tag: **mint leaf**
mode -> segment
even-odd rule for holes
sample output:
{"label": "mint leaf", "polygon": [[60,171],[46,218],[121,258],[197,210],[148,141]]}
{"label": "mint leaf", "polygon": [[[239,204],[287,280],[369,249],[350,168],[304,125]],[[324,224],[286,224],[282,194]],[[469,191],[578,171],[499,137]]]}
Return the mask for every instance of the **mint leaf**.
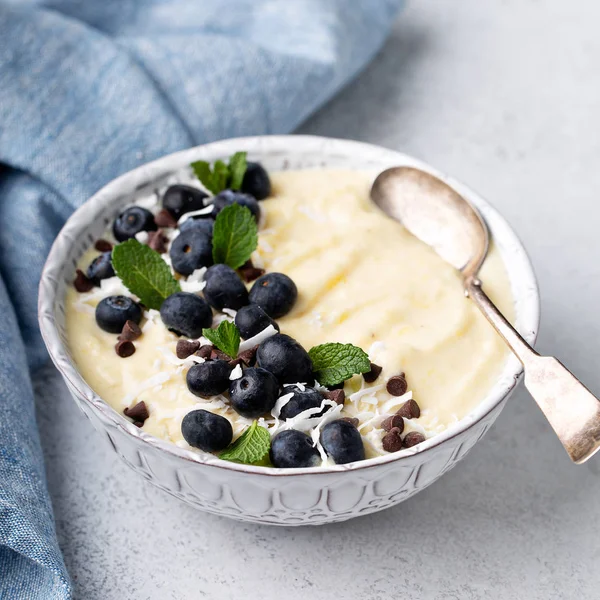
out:
{"label": "mint leaf", "polygon": [[213,166],[213,185],[215,189],[214,194],[218,193],[228,187],[229,175],[229,169],[227,165],[221,160],[217,160]]}
{"label": "mint leaf", "polygon": [[220,193],[221,189],[217,189],[213,178],[213,174],[209,163],[205,161],[197,161],[193,163],[192,162],[191,166],[196,176],[203,185],[210,191],[214,194]]}
{"label": "mint leaf", "polygon": [[213,230],[212,247],[213,259],[215,263],[223,263],[235,269],[241,266],[248,260],[258,244],[258,232],[256,222],[249,209],[238,204],[233,204],[222,209],[217,216]]}
{"label": "mint leaf", "polygon": [[223,190],[229,188],[235,190],[240,189],[247,166],[246,157],[247,152],[236,152],[229,160],[229,164],[225,164],[222,160],[216,160],[212,168],[209,163],[205,161],[197,161],[190,164],[196,176],[208,190],[215,194],[217,194]]}
{"label": "mint leaf", "polygon": [[246,160],[247,152],[237,152],[229,159],[229,171],[230,175],[229,188],[233,190],[238,190],[241,188],[243,180],[247,167],[247,162]]}
{"label": "mint leaf", "polygon": [[240,342],[240,333],[235,324],[225,320],[220,323],[217,329],[203,329],[203,336],[207,338],[212,344],[232,358],[236,358],[238,353]]}
{"label": "mint leaf", "polygon": [[168,296],[181,290],[179,283],[173,276],[167,264],[156,251],[132,238],[115,246],[112,252],[112,262],[114,270],[125,286],[134,294],[139,297],[142,303],[150,309],[159,310],[162,303]]}
{"label": "mint leaf", "polygon": [[368,372],[370,369],[370,363],[368,355],[360,348],[351,344],[331,343],[326,343],[314,347],[309,351],[309,355],[313,363],[313,369],[315,377],[320,384],[326,386],[335,385],[344,381],[356,374]]}
{"label": "mint leaf", "polygon": [[230,461],[247,464],[265,464],[268,459],[271,441],[270,434],[265,428],[258,426],[258,422],[254,421],[250,427],[229,447],[219,454],[219,458]]}

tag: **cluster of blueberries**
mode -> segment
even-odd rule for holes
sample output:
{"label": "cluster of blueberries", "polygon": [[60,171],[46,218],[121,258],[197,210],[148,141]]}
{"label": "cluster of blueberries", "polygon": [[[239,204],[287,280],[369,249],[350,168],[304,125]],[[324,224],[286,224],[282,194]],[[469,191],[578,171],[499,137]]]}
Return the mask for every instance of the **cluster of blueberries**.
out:
{"label": "cluster of blueberries", "polygon": [[[243,339],[250,339],[271,325],[279,332],[279,327],[275,320],[287,314],[296,302],[298,292],[295,283],[283,273],[269,273],[258,277],[249,292],[235,270],[224,264],[212,264],[212,233],[215,216],[226,206],[235,203],[247,206],[258,221],[260,214],[259,201],[269,196],[271,187],[267,171],[259,163],[249,163],[240,191],[225,190],[214,197],[212,212],[185,219],[169,250],[172,265],[177,272],[185,276],[202,267],[207,267],[203,297],[185,292],[177,292],[165,299],[160,309],[161,318],[167,328],[178,335],[197,340],[204,329],[212,326],[213,310],[231,309],[236,311],[235,323]],[[294,338],[278,333],[261,342],[240,379],[230,380],[233,357],[211,355],[202,363],[195,364],[188,370],[186,381],[191,393],[204,399],[227,392],[232,409],[244,417],[254,419],[270,413],[282,392],[293,395],[281,409],[280,420],[291,419],[306,410],[321,407],[324,397],[314,386],[313,365],[307,352]],[[194,410],[184,417],[181,428],[184,439],[191,445],[208,452],[219,452],[231,444],[233,436],[231,423],[224,417],[205,410]],[[271,446],[271,461],[275,467],[306,467],[319,465],[320,456],[310,437],[301,431],[290,429],[274,435]],[[338,464],[365,459],[365,451],[361,436],[351,420],[337,419],[322,427],[320,441],[327,454]],[[110,333],[120,333],[128,320],[139,325],[143,309],[130,297],[109,295],[96,306],[96,320],[99,327]],[[205,208],[206,194],[199,189],[182,185],[172,185],[163,195],[162,206],[177,222],[183,214]],[[158,231],[152,212],[138,206],[133,206],[124,210],[116,219],[113,226],[114,237],[121,243],[142,231]],[[87,277],[97,286],[102,279],[114,276],[110,252],[104,252],[88,266]]]}

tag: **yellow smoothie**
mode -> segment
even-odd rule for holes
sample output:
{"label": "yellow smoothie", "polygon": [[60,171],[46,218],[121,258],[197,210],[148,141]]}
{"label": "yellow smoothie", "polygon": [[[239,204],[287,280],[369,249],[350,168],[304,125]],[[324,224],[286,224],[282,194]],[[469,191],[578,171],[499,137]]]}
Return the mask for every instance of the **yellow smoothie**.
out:
{"label": "yellow smoothie", "polygon": [[[340,416],[357,416],[368,456],[382,455],[380,421],[412,395],[421,408],[421,418],[406,421],[406,431],[417,430],[430,438],[469,413],[493,386],[507,358],[507,348],[469,299],[465,298],[458,273],[399,224],[383,214],[369,201],[369,189],[376,173],[325,169],[271,173],[273,196],[261,202],[262,214],[258,248],[253,257],[255,265],[286,274],[298,285],[298,300],[290,313],[278,321],[282,332],[290,335],[307,349],[325,342],[343,342],[360,346],[383,371],[377,380],[369,385],[358,375],[345,384],[347,400]],[[67,301],[67,331],[72,354],[82,374],[91,387],[118,412],[142,400],[146,402],[150,415],[143,430],[187,448],[180,431],[182,417],[194,408],[204,408],[228,417],[237,436],[251,423],[230,408],[224,395],[203,401],[187,390],[185,375],[194,360],[175,357],[176,336],[165,328],[156,312],[148,312],[142,322],[143,334],[135,343],[136,353],[123,359],[114,352],[116,336],[103,331],[95,324],[94,307],[104,296],[127,292],[116,277],[86,295],[69,289]],[[493,243],[481,273],[486,292],[510,320],[514,317],[514,309],[507,272]],[[405,372],[410,394],[401,399],[392,397],[384,387],[388,378]],[[275,431],[282,425],[269,414],[261,424]],[[97,253],[91,251],[81,259],[83,269]],[[199,290],[202,284],[190,283],[190,290]],[[215,314],[215,321],[232,316]]]}

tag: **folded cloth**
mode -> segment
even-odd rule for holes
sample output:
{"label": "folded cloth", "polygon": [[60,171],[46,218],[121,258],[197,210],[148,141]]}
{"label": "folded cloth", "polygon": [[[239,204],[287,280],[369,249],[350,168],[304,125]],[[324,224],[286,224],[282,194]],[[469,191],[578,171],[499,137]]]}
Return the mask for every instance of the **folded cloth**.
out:
{"label": "folded cloth", "polygon": [[232,136],[289,132],[336,92],[371,59],[383,42],[403,0],[19,0],[0,0],[0,311],[2,322],[0,329],[0,597],[4,599],[70,598],[71,586],[56,539],[35,418],[30,374],[46,359],[36,320],[37,286],[44,261],[52,241],[68,215],[100,187],[123,172],[162,155],[200,143]]}

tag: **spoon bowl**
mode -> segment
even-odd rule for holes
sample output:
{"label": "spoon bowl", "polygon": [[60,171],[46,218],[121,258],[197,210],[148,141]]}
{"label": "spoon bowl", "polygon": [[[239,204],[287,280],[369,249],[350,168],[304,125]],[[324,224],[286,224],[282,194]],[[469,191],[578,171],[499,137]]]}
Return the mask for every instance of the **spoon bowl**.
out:
{"label": "spoon bowl", "polygon": [[486,224],[476,209],[472,206],[455,190],[434,175],[413,167],[400,166],[386,169],[375,179],[371,191],[371,200],[387,215],[402,223],[411,233],[434,249],[442,258],[461,272],[466,294],[478,307],[523,365],[525,373],[525,385],[547,418],[572,460],[578,464],[583,463],[600,449],[600,401],[565,367],[556,358],[540,356],[509,323],[485,293],[477,276],[488,250],[489,236]]}
{"label": "spoon bowl", "polygon": [[371,191],[371,197],[374,203],[389,216],[401,222],[414,235],[433,248],[447,262],[463,273],[465,277],[476,275],[486,257],[489,245],[488,229],[478,211],[465,200],[452,188],[439,179],[413,167],[401,166],[384,170],[374,181]]}

